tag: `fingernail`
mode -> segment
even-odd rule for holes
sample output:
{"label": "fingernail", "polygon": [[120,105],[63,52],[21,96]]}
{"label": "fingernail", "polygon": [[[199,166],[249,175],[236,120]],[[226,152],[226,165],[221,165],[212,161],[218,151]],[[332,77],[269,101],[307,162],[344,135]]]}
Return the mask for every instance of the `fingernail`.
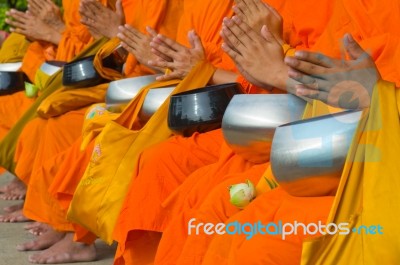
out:
{"label": "fingernail", "polygon": [[298,60],[293,57],[286,56],[284,60],[285,62],[286,63],[291,66],[296,66],[298,62]]}
{"label": "fingernail", "polygon": [[236,23],[240,23],[242,21],[238,18],[240,17],[234,16],[233,15],[233,19]]}
{"label": "fingernail", "polygon": [[291,77],[295,78],[299,76],[298,72],[295,71],[291,68],[289,68],[288,73],[289,77]]}
{"label": "fingernail", "polygon": [[221,46],[222,50],[227,51],[227,45],[224,43],[222,43]]}
{"label": "fingernail", "polygon": [[306,55],[304,51],[296,51],[295,53],[295,57],[301,59],[306,57]]}

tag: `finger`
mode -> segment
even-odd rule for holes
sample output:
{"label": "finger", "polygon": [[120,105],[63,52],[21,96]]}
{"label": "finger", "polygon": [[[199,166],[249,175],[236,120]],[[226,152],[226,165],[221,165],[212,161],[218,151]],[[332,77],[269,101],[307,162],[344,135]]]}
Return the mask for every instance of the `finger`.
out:
{"label": "finger", "polygon": [[135,52],[135,51],[131,46],[126,43],[127,42],[122,41],[121,43],[122,47],[126,49],[129,53],[134,54]]}
{"label": "finger", "polygon": [[295,53],[295,57],[300,60],[324,67],[329,68],[333,67],[334,65],[333,60],[328,57],[320,53],[311,52],[305,51],[296,51]]}
{"label": "finger", "polygon": [[310,99],[314,99],[319,100],[323,102],[327,103],[328,96],[329,94],[325,91],[323,91],[315,90],[307,86],[301,84],[295,86],[296,90],[295,92],[297,96],[302,96]]}
{"label": "finger", "polygon": [[161,53],[155,49],[152,48],[151,51],[158,59],[162,61],[166,61],[171,62],[172,60],[172,58],[165,55],[166,54]]}
{"label": "finger", "polygon": [[229,46],[229,48],[234,50],[237,54],[238,53],[240,52],[235,48],[234,44],[231,43],[227,35],[225,34],[229,34],[229,30],[227,30],[227,29],[223,27],[220,33],[220,35],[222,39],[225,44],[225,45]]}
{"label": "finger", "polygon": [[288,75],[291,78],[297,81],[314,89],[318,89],[318,83],[317,83],[315,78],[311,77],[312,76],[305,75],[299,72],[292,68],[289,68]]}
{"label": "finger", "polygon": [[182,52],[188,48],[171,39],[161,34],[158,34],[156,37],[157,40],[165,44],[173,50],[178,52]]}
{"label": "finger", "polygon": [[248,21],[249,16],[251,16],[250,12],[247,6],[243,3],[238,3],[235,8],[236,11],[235,12],[237,11],[238,14],[240,14],[240,18],[246,21],[247,19]]}
{"label": "finger", "polygon": [[116,3],[116,13],[119,17],[123,18],[125,17],[123,9],[122,2],[121,0],[117,0]]}
{"label": "finger", "polygon": [[171,74],[167,74],[160,76],[159,76],[155,79],[158,81],[166,81],[176,79],[181,79],[179,74],[177,73],[169,73]]}
{"label": "finger", "polygon": [[8,16],[15,20],[22,21],[24,21],[28,18],[27,17],[25,13],[13,10],[13,11],[8,14]]}
{"label": "finger", "polygon": [[283,20],[281,15],[280,14],[275,8],[268,4],[269,3],[264,2],[263,4],[267,7],[272,14],[280,21],[282,21]]}
{"label": "finger", "polygon": [[346,51],[352,60],[356,60],[363,56],[368,55],[354,39],[351,34],[345,34],[343,41]]}
{"label": "finger", "polygon": [[246,16],[245,15],[242,11],[238,6],[235,6],[232,8],[236,16],[238,16],[240,19],[245,20],[246,20]]}
{"label": "finger", "polygon": [[18,28],[25,29],[26,25],[23,23],[16,20],[12,20],[6,19],[6,23],[15,28]]}
{"label": "finger", "polygon": [[265,12],[266,11],[264,2],[260,0],[253,0],[253,2],[252,0],[253,4],[257,11],[261,11]]}
{"label": "finger", "polygon": [[198,36],[194,30],[190,30],[192,31],[189,31],[189,40],[191,47],[197,50],[203,51],[204,49],[201,41],[199,36]]}
{"label": "finger", "polygon": [[175,69],[175,64],[173,62],[169,62],[162,60],[163,61],[159,60],[152,60],[148,61],[148,63],[151,67],[152,66],[162,68],[166,68]]}
{"label": "finger", "polygon": [[125,28],[125,32],[131,36],[133,37],[131,38],[141,39],[145,37],[145,34],[144,34],[135,28],[127,24],[123,27]]}
{"label": "finger", "polygon": [[150,44],[151,48],[155,50],[159,53],[163,55],[164,56],[172,58],[172,59],[176,58],[177,54],[176,52],[169,47],[167,46],[161,45],[153,41],[151,41]]}
{"label": "finger", "polygon": [[146,30],[152,38],[153,38],[157,36],[157,31],[149,26],[146,26]]}
{"label": "finger", "polygon": [[32,10],[36,15],[40,10],[41,9],[39,4],[35,1],[30,1],[28,5],[28,9]]}
{"label": "finger", "polygon": [[273,41],[277,42],[277,41],[275,37],[272,33],[268,28],[266,25],[263,25],[261,29],[261,34],[264,39],[269,42],[275,42]]}
{"label": "finger", "polygon": [[284,61],[287,65],[291,67],[297,71],[309,75],[323,79],[323,75],[327,74],[326,70],[327,68],[308,62],[299,60],[294,57],[287,57],[289,56],[285,57]]}
{"label": "finger", "polygon": [[97,32],[97,25],[96,21],[95,21],[92,19],[86,17],[82,17],[81,19],[81,23],[86,26],[91,28],[92,30],[96,30]]}
{"label": "finger", "polygon": [[[224,22],[223,20],[224,25],[222,29],[223,33],[228,40],[231,45],[231,47],[233,47],[239,51],[240,51],[241,47],[246,45],[243,44],[249,42],[246,32],[242,30],[236,22],[232,19],[224,19]],[[237,20],[239,18],[235,17],[233,17]]]}
{"label": "finger", "polygon": [[239,60],[242,55],[238,52],[230,47],[230,46],[225,43],[224,42],[221,46],[222,50],[226,53],[227,53],[229,57],[233,60],[236,65],[241,65]]}
{"label": "finger", "polygon": [[247,4],[251,13],[253,14],[259,11],[258,7],[256,3],[257,0],[246,0],[244,1],[248,3]]}

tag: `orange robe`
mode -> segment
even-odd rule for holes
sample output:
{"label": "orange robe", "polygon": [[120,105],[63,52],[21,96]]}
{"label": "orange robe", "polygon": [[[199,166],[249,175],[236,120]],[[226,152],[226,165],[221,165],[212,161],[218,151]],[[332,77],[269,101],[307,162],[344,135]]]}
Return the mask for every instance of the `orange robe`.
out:
{"label": "orange robe", "polygon": [[[66,28],[62,35],[57,51],[57,53],[54,59],[60,61],[70,61],[88,45],[93,41],[93,39],[86,27],[81,24],[78,10],[80,2],[79,0],[72,1],[63,1],[64,13],[64,21]],[[15,156],[15,160],[18,161],[15,172],[18,177],[27,184],[29,181],[29,177],[36,160],[37,160],[36,154],[40,147],[38,143],[45,127],[46,121],[39,119],[34,119],[28,123],[20,135]],[[29,65],[29,72],[33,69],[33,65]],[[32,55],[37,54],[33,52]]]}
{"label": "orange robe", "polygon": [[[86,158],[90,158],[92,147],[89,145],[88,149],[84,152],[80,152],[80,147],[81,141],[80,137],[86,109],[87,108],[69,112],[56,118],[51,118],[47,120],[41,119],[37,123],[46,123],[41,128],[42,134],[39,143],[39,147],[35,155],[35,162],[31,171],[28,175],[30,179],[24,209],[24,214],[29,218],[50,224],[56,229],[67,231],[73,231],[73,225],[66,221],[65,205],[69,203],[66,198],[71,198],[67,195],[74,191],[76,186],[80,179],[87,163]],[[131,19],[128,23],[144,32],[146,26],[150,26],[173,38],[176,27],[175,21],[179,18],[179,1],[175,4],[167,5],[167,1],[162,1],[156,0],[143,2],[131,0],[126,0],[123,4],[127,19]],[[130,56],[128,65],[125,70],[126,75],[133,76],[148,73],[147,69],[135,63],[136,61],[134,57]],[[56,187],[64,187],[64,199],[62,202],[61,207],[55,198],[50,195],[49,189],[52,183]],[[25,144],[29,149],[29,144],[35,140],[30,136]],[[169,21],[168,25],[161,24],[162,19]],[[173,14],[164,15],[167,12],[173,12]]]}
{"label": "orange robe", "polygon": [[[390,9],[395,5],[399,11],[399,5],[393,1],[392,5],[383,6],[379,3],[365,3],[350,1],[337,1],[334,14],[325,31],[312,49],[317,51],[321,51],[335,57],[340,57],[340,46],[332,45],[332,41],[339,43],[343,35],[348,32],[352,33],[360,42],[363,47],[368,47],[371,52],[383,77],[388,78],[395,82],[400,82],[397,67],[400,58],[391,56],[398,54],[398,38],[394,27],[387,28],[388,24],[393,26],[398,24],[395,17],[388,21],[385,19]],[[218,236],[208,249],[207,254],[202,262],[205,251],[212,237],[203,234],[199,237],[191,236],[185,243],[184,249],[179,259],[187,264],[198,264],[190,261],[197,260],[199,264],[229,264],[233,262],[240,264],[300,264],[302,242],[306,237],[302,235],[289,237],[285,240],[269,235],[257,235],[249,241],[242,236],[236,235],[232,236],[226,235]],[[238,221],[242,223],[248,222],[253,223],[259,221],[264,223],[282,221],[291,222],[296,221],[306,223],[322,221],[323,224],[326,220],[333,200],[332,196],[308,198],[296,198],[289,195],[280,188],[265,193],[258,198],[242,212],[227,220],[230,216],[225,214],[231,207],[227,199],[216,195],[223,191],[223,187],[217,187],[199,208],[190,217],[199,216],[200,220],[211,223]],[[382,20],[375,19],[370,28],[366,21],[371,16]],[[263,175],[273,179],[272,172],[268,171]],[[383,39],[391,39],[390,43],[377,41]],[[196,243],[196,249],[192,248]]]}

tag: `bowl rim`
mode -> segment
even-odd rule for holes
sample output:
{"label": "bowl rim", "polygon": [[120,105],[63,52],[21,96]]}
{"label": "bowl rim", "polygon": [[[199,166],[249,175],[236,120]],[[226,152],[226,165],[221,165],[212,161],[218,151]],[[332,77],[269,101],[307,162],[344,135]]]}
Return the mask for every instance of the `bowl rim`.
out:
{"label": "bowl rim", "polygon": [[241,83],[234,82],[230,82],[232,83],[227,83],[215,85],[207,86],[202,87],[183,92],[178,93],[171,96],[171,99],[175,97],[188,96],[190,96],[194,94],[210,93],[219,93],[220,91],[221,90],[235,88],[243,94],[243,90],[240,84]]}
{"label": "bowl rim", "polygon": [[328,119],[331,118],[343,116],[353,113],[360,112],[360,110],[345,110],[337,113],[333,113],[315,117],[305,119],[292,122],[281,125],[276,128],[282,127],[295,126],[293,125],[304,124],[310,122]]}

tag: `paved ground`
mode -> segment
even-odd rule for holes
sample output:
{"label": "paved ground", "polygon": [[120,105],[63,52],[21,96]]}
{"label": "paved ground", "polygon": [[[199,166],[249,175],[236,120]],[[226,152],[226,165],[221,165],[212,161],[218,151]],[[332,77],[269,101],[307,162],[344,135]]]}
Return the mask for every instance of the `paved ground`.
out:
{"label": "paved ground", "polygon": [[[23,252],[19,252],[14,248],[18,244],[24,242],[33,238],[30,234],[23,230],[23,223],[0,223],[0,265],[26,265],[30,264],[27,260],[29,253]],[[73,263],[76,264],[111,265],[113,260],[113,256],[115,251],[115,246],[110,247],[99,241],[96,244],[98,251],[98,261],[87,263]],[[2,213],[3,207],[17,203],[14,201],[5,201],[0,199],[0,213]],[[6,183],[10,180],[10,175],[2,175],[0,178],[0,185],[4,185]]]}

